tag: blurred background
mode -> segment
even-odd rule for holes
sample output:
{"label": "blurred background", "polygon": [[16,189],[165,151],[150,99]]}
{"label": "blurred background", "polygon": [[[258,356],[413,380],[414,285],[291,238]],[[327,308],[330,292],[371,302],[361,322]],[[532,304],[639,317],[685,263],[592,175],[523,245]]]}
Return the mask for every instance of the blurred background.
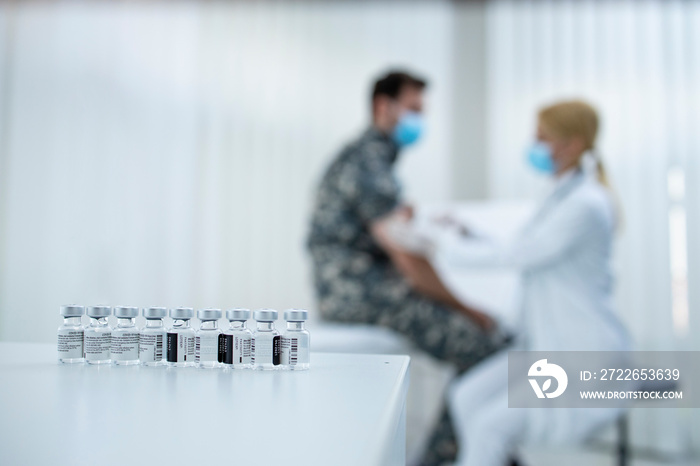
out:
{"label": "blurred background", "polygon": [[[640,348],[650,350],[700,350],[700,241],[700,171],[700,0],[452,1],[135,1],[44,1],[0,2],[0,341],[54,342],[60,304],[130,304],[145,306],[315,308],[304,242],[314,189],[324,167],[343,145],[368,125],[370,82],[392,65],[405,67],[429,78],[426,140],[403,155],[399,170],[409,199],[419,205],[481,201],[489,203],[538,198],[545,183],[525,168],[523,150],[533,138],[535,112],[539,106],[561,98],[582,97],[596,104],[603,118],[601,150],[624,211],[624,226],[618,238],[616,256],[618,308]],[[700,443],[700,422],[690,412],[641,413],[639,444],[671,458],[684,456]]]}

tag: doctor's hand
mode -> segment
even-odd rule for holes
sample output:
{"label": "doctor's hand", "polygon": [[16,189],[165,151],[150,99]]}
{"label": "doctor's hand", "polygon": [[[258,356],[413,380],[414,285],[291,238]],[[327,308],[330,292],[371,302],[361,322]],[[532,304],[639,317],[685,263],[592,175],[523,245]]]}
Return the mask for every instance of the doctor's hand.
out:
{"label": "doctor's hand", "polygon": [[451,214],[447,213],[432,218],[431,221],[435,224],[443,228],[455,230],[460,236],[468,237],[473,236],[473,231],[466,225],[460,220],[456,218]]}

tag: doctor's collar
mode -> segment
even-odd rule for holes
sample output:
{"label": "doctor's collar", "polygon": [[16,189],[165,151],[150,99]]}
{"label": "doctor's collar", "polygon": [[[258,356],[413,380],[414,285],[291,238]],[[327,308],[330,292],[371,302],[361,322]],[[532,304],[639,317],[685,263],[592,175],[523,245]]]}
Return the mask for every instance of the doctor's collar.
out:
{"label": "doctor's collar", "polygon": [[583,169],[580,164],[579,164],[570,168],[564,172],[560,174],[555,175],[553,178],[554,185],[557,186],[565,184],[570,180],[578,175],[583,173]]}
{"label": "doctor's collar", "polygon": [[555,176],[552,183],[552,187],[550,193],[553,194],[557,193],[567,186],[577,181],[584,175],[584,171],[580,165],[577,165],[560,174]]}

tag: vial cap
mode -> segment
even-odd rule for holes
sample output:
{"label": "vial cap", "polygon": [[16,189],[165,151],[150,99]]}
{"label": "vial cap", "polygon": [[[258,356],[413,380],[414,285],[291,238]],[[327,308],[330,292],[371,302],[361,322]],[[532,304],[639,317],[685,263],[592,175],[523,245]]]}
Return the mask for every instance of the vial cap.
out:
{"label": "vial cap", "polygon": [[174,319],[182,320],[186,320],[190,319],[194,317],[194,310],[191,308],[176,308],[170,310],[170,317]]}
{"label": "vial cap", "polygon": [[157,319],[166,317],[169,309],[162,307],[151,307],[149,308],[144,308],[142,312],[143,316],[147,319]]}
{"label": "vial cap", "polygon": [[85,313],[85,309],[83,306],[73,305],[65,305],[60,307],[60,314],[65,317],[77,317],[81,316]]}
{"label": "vial cap", "polygon": [[249,319],[251,314],[250,310],[246,309],[234,309],[226,311],[227,319],[230,321],[245,321]]}
{"label": "vial cap", "polygon": [[278,311],[274,310],[266,309],[263,309],[254,311],[254,317],[256,321],[268,321],[268,322],[277,320],[278,316]]}
{"label": "vial cap", "polygon": [[222,311],[219,309],[200,309],[197,314],[199,319],[203,321],[208,321],[217,320],[222,317]]}
{"label": "vial cap", "polygon": [[284,312],[284,319],[287,321],[295,321],[299,322],[308,320],[308,313],[306,310],[294,309],[289,309]]}
{"label": "vial cap", "polygon": [[114,308],[114,315],[118,318],[133,318],[137,317],[139,313],[139,309],[137,307],[123,306],[118,306]]}
{"label": "vial cap", "polygon": [[107,306],[90,306],[87,311],[87,316],[95,318],[107,317],[111,315],[112,311],[111,307]]}

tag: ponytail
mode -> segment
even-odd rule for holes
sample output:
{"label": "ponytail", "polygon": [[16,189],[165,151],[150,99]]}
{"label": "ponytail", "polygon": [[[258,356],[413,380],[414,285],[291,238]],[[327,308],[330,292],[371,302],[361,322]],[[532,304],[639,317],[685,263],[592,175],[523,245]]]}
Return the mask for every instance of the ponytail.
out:
{"label": "ponytail", "polygon": [[621,204],[617,195],[610,182],[603,162],[600,153],[594,148],[590,148],[591,152],[595,161],[596,167],[597,180],[602,186],[606,188],[610,195],[615,217],[615,229],[619,231],[621,229],[623,222],[623,214]]}
{"label": "ponytail", "polygon": [[594,148],[590,149],[596,164],[596,171],[598,182],[603,186],[611,190],[612,188],[609,181],[605,167],[599,152]]}

